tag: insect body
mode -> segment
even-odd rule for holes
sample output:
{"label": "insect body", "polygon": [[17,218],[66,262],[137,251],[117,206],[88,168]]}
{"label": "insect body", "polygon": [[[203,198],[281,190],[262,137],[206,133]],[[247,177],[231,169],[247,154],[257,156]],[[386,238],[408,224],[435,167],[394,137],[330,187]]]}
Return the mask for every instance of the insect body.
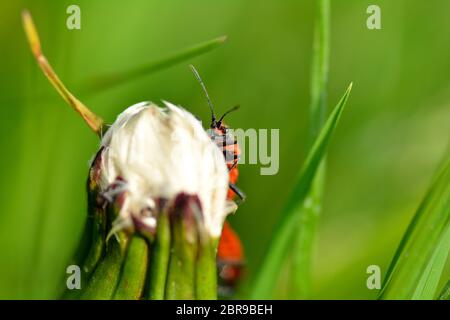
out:
{"label": "insect body", "polygon": [[239,108],[239,106],[235,106],[226,112],[217,120],[211,100],[204,84],[197,71],[194,66],[190,65],[191,69],[199,82],[204,92],[207,99],[208,105],[211,111],[211,124],[208,133],[212,140],[223,152],[229,172],[229,187],[228,198],[232,200],[236,194],[242,201],[245,200],[245,195],[235,184],[238,177],[238,172],[237,165],[239,160],[240,150],[236,139],[227,126],[222,122],[225,116]]}
{"label": "insect body", "polygon": [[237,195],[241,200],[245,200],[245,195],[236,186],[237,179],[239,174],[237,166],[239,158],[241,152],[237,143],[237,141],[233,134],[230,131],[228,127],[223,124],[223,117],[230,112],[235,110],[238,108],[235,107],[224,114],[218,122],[213,118],[211,126],[208,132],[211,138],[222,151],[229,171],[229,187],[228,198],[233,199]]}
{"label": "insect body", "polygon": [[[191,65],[191,69],[199,82],[205,94],[211,113],[211,124],[208,133],[212,140],[222,150],[229,172],[229,188],[227,198],[233,200],[237,194],[241,201],[245,200],[245,195],[236,185],[239,173],[237,167],[241,151],[240,150],[236,139],[230,129],[222,122],[225,116],[239,108],[239,106],[235,106],[226,112],[217,120],[212,103],[205,86],[196,69]],[[225,221],[218,247],[217,260],[219,279],[219,293],[224,296],[230,296],[242,275],[244,263],[243,262],[244,256],[241,242],[239,237],[235,232],[227,221]]]}
{"label": "insect body", "polygon": [[[219,276],[219,294],[223,296],[231,296],[241,277],[243,272],[244,262],[243,264],[244,256],[242,246],[240,239],[229,223],[225,221],[218,247],[217,260],[217,264]],[[236,195],[243,201],[246,197],[241,190],[236,187],[236,183],[238,178],[239,173],[237,165],[239,160],[240,150],[236,140],[227,127],[222,122],[224,116],[218,121],[213,120],[210,128],[208,132],[211,138],[222,151],[229,171],[229,188],[227,198],[233,200]],[[236,107],[223,115],[237,109]]]}

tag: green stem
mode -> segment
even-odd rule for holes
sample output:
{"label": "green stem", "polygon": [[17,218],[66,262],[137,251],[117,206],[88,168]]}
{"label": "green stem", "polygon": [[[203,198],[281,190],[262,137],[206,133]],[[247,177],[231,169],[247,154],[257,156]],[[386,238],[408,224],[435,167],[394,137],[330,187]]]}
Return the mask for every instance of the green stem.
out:
{"label": "green stem", "polygon": [[147,298],[151,300],[164,300],[165,289],[170,252],[170,243],[171,239],[169,219],[167,212],[163,211],[158,218],[158,223],[156,233],[156,237],[151,249],[149,274]]}
{"label": "green stem", "polygon": [[129,246],[127,250],[126,256],[118,285],[114,294],[114,299],[119,300],[139,300],[142,296],[143,290],[144,288],[148,262],[148,243],[144,238],[138,235],[134,235],[131,239]]}

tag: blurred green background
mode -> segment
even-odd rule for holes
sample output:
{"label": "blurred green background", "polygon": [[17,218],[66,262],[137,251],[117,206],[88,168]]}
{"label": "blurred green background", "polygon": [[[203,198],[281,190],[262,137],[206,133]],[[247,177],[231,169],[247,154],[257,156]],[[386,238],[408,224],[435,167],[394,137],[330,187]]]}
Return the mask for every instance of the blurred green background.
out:
{"label": "blurred green background", "polygon": [[[183,106],[207,121],[209,116],[204,97],[187,65],[190,61],[197,66],[220,113],[238,102],[243,107],[227,119],[234,128],[280,128],[280,172],[273,176],[260,176],[258,165],[242,165],[239,185],[249,197],[230,221],[241,235],[246,251],[247,275],[251,276],[261,260],[275,222],[294,182],[298,169],[306,155],[314,0],[148,1],[2,1],[0,13],[0,272],[0,298],[56,298],[65,282],[65,271],[79,239],[86,214],[85,183],[89,161],[98,146],[98,139],[55,92],[36,65],[29,51],[21,25],[20,11],[29,8],[39,29],[45,53],[66,85],[93,110],[112,123],[120,111],[137,102],[164,99]],[[354,89],[330,147],[325,200],[316,249],[313,285],[314,298],[373,299],[378,293],[366,288],[366,266],[375,264],[385,271],[409,221],[419,203],[446,148],[450,130],[450,18],[450,3],[445,0],[376,0],[333,0],[332,4],[329,106],[334,106],[350,81],[354,81]],[[93,77],[111,72],[126,70],[166,56],[183,48],[225,34],[230,37],[225,44],[212,52],[166,70],[96,93],[83,92],[82,88]],[[382,9],[382,30],[368,30],[366,8],[377,3]],[[81,30],[67,30],[66,9],[72,3],[81,7]]]}

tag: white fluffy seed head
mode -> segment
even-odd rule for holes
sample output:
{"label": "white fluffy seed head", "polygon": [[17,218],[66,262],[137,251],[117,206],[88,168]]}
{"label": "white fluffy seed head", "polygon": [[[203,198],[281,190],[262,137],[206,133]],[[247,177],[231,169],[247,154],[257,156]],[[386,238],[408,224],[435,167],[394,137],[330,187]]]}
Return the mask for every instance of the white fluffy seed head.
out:
{"label": "white fluffy seed head", "polygon": [[[187,111],[168,102],[164,102],[167,108],[163,109],[151,103],[140,103],[130,107],[120,114],[114,123],[104,136],[101,143],[104,150],[102,158],[100,189],[104,191],[120,176],[125,182],[123,186],[127,196],[119,215],[122,224],[131,224],[132,214],[137,214],[146,208],[155,208],[155,199],[162,198],[172,200],[181,192],[198,196],[201,202],[206,230],[214,237],[220,236],[224,218],[234,208],[226,199],[228,187],[228,171],[223,155],[219,149],[212,141],[203,128],[200,121]],[[147,218],[148,225],[155,224],[151,220]]]}

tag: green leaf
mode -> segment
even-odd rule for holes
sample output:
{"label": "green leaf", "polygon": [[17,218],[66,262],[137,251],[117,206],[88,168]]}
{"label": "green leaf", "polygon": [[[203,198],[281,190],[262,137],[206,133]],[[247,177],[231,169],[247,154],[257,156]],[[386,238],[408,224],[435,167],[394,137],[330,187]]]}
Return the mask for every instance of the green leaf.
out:
{"label": "green leaf", "polygon": [[450,300],[450,280],[449,280],[444,287],[442,291],[439,296],[438,300]]}
{"label": "green leaf", "polygon": [[290,244],[292,241],[299,222],[302,218],[302,209],[304,200],[310,189],[314,177],[321,161],[326,151],[333,133],[337,125],[352,88],[351,83],[346,92],[328,118],[319,135],[315,141],[300,172],[299,177],[285,208],[282,213],[265,256],[253,284],[251,294],[251,299],[270,299],[277,281],[283,263],[287,253],[290,249]]}
{"label": "green leaf", "polygon": [[431,300],[436,297],[437,289],[438,284],[445,266],[450,248],[450,226],[448,226],[441,239],[437,248],[436,249],[423,274],[412,298],[414,300]]}
{"label": "green leaf", "polygon": [[[326,172],[326,157],[324,156],[313,181],[309,192],[304,201],[301,216],[303,217],[298,223],[292,252],[289,288],[290,294],[296,298],[307,298],[310,292],[311,272],[314,244],[318,221],[322,205],[322,197],[324,189],[324,184]],[[311,74],[311,93],[309,137],[311,146],[313,144],[324,122],[327,108],[327,91],[329,60],[329,35],[330,5],[329,0],[318,0],[316,3],[316,10],[315,27],[313,45],[313,58]]]}
{"label": "green leaf", "polygon": [[315,26],[313,44],[313,56],[311,72],[311,86],[310,123],[310,143],[312,144],[316,138],[326,118],[327,104],[327,90],[329,63],[329,46],[330,38],[329,34],[330,24],[330,5],[329,0],[317,0],[316,3],[317,8],[316,11]]}
{"label": "green leaf", "polygon": [[449,250],[450,210],[450,161],[448,153],[444,164],[435,179],[412,220],[400,244],[388,270],[379,299],[430,299],[434,297],[439,279]]}
{"label": "green leaf", "polygon": [[182,50],[165,58],[140,66],[130,70],[96,77],[88,84],[85,90],[92,93],[111,88],[129,81],[134,80],[140,77],[151,74],[170,67],[210,51],[218,47],[226,41],[227,36],[222,36],[213,39]]}

